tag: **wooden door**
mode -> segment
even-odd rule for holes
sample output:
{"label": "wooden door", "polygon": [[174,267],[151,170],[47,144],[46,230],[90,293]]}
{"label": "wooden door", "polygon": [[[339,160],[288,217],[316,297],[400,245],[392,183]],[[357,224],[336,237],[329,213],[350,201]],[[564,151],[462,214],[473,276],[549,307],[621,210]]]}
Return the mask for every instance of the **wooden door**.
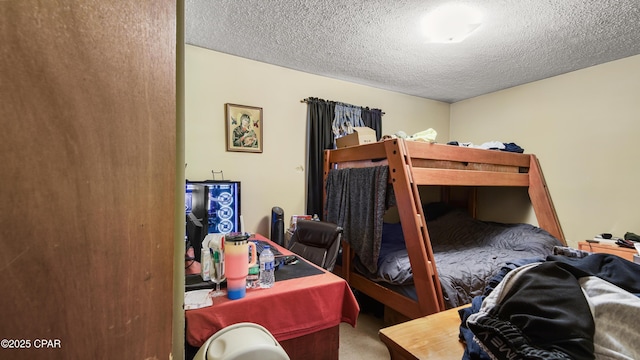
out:
{"label": "wooden door", "polygon": [[168,0],[100,1],[70,0],[66,1],[0,0],[0,225],[0,340],[4,338],[0,352],[1,359],[169,359],[172,341],[174,222],[176,151],[176,3]]}

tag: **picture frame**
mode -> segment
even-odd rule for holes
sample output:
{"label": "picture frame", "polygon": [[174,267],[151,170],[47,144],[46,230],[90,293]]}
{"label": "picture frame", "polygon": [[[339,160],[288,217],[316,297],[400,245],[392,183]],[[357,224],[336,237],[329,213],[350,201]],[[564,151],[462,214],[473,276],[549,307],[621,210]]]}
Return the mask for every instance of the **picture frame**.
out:
{"label": "picture frame", "polygon": [[245,152],[262,153],[263,149],[263,109],[260,107],[249,106],[229,103],[225,103],[226,151]]}

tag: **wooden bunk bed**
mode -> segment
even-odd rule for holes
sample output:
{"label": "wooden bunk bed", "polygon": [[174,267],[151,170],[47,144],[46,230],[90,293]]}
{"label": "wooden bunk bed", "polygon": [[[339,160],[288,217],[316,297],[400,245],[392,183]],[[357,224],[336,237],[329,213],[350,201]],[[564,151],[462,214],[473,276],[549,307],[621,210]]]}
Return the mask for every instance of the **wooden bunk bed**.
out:
{"label": "wooden bunk bed", "polygon": [[[445,310],[442,292],[418,187],[422,185],[449,186],[499,186],[528,188],[528,192],[539,226],[566,245],[563,234],[538,161],[535,155],[469,148],[396,139],[391,139],[374,143],[325,151],[324,164],[324,179],[326,184],[330,170],[335,169],[370,167],[388,164],[390,181],[392,185],[411,266],[417,297],[417,301],[370,280],[355,270],[352,261],[355,255],[348,243],[343,242],[342,265],[336,267],[335,272],[345,278],[352,287],[364,293],[406,317],[412,319]],[[327,200],[325,192],[325,205]]]}

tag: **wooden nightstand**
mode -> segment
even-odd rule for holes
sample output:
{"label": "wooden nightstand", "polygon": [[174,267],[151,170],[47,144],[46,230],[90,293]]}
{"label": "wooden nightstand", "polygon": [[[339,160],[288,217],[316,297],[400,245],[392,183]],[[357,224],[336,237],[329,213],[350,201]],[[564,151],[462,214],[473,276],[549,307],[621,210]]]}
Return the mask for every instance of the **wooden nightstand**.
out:
{"label": "wooden nightstand", "polygon": [[578,243],[578,248],[581,250],[587,251],[595,253],[604,253],[616,255],[625,259],[629,261],[633,262],[633,255],[638,253],[635,249],[626,248],[615,245],[604,244],[598,243],[591,243],[584,241]]}
{"label": "wooden nightstand", "polygon": [[461,321],[458,310],[470,305],[461,306],[385,328],[379,330],[379,337],[388,349],[392,360],[416,360],[420,359],[443,360],[455,360],[460,359],[464,353],[465,347],[458,337]]}

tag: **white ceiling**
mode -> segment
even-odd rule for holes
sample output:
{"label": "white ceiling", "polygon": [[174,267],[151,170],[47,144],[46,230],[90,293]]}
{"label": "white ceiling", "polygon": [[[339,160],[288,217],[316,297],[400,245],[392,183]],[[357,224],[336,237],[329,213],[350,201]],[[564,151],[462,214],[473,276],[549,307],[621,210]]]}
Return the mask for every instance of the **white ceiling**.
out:
{"label": "white ceiling", "polygon": [[424,13],[446,2],[441,0],[272,0],[186,0],[185,5],[186,43],[217,51],[305,72],[388,90],[451,103],[484,94],[630,56],[640,54],[640,0],[504,0],[458,1],[480,8],[484,14],[483,25],[460,44],[433,44],[424,42],[418,25]]}

